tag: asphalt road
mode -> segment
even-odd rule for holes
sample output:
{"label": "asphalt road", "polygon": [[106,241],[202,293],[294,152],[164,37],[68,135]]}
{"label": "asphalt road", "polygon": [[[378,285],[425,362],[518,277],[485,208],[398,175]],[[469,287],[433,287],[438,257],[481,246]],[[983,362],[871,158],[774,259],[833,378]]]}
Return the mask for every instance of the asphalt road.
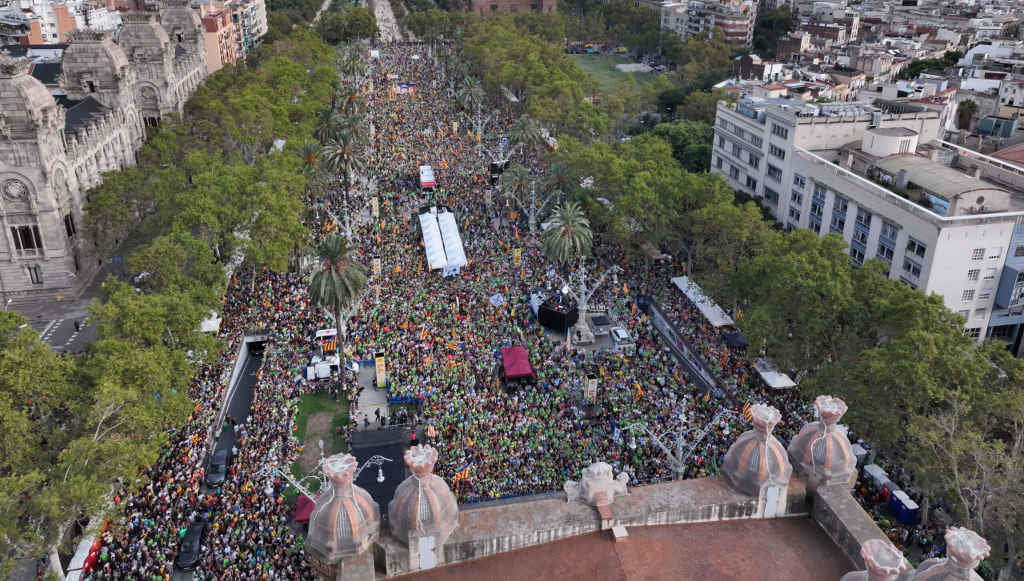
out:
{"label": "asphalt road", "polygon": [[[263,347],[256,347],[257,343],[250,343],[249,357],[245,364],[245,368],[238,378],[237,383],[228,403],[227,412],[239,422],[243,422],[249,414],[253,398],[253,388],[257,381],[259,371],[263,361]],[[236,443],[236,437],[233,428],[225,422],[221,429],[221,433],[215,444],[215,450],[229,449]],[[188,581],[194,578],[194,573],[175,568],[172,578],[175,581]],[[203,488],[204,493],[208,492],[204,483]]]}

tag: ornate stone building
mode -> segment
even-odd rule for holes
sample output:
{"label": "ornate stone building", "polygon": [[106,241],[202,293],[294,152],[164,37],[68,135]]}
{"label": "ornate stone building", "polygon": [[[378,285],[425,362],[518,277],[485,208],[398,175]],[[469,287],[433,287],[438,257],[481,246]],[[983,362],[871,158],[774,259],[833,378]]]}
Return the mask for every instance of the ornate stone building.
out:
{"label": "ornate stone building", "polygon": [[82,237],[81,226],[87,190],[100,184],[102,173],[135,164],[135,153],[145,140],[145,124],[154,124],[168,114],[183,112],[184,103],[207,74],[199,17],[180,0],[168,0],[168,4],[150,11],[124,13],[124,27],[116,44],[105,32],[82,30],[73,32],[60,61],[59,90],[53,95],[43,83],[29,74],[30,61],[0,55],[0,222],[4,233],[0,240],[0,296],[5,302],[74,295],[91,280],[100,263]]}

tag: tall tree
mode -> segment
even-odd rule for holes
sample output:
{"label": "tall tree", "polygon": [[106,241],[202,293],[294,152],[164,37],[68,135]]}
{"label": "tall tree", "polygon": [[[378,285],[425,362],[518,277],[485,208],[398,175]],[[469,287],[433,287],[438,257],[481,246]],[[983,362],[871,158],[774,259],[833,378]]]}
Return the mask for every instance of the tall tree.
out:
{"label": "tall tree", "polygon": [[[548,258],[564,267],[568,272],[566,277],[569,294],[576,302],[580,312],[586,314],[590,298],[608,275],[616,271],[619,267],[613,267],[605,271],[594,285],[588,285],[586,260],[591,251],[593,242],[593,233],[588,219],[577,202],[569,201],[557,207],[550,218],[548,228],[542,233],[542,250]],[[586,328],[585,317],[581,317],[578,326]]]}
{"label": "tall tree", "polygon": [[309,294],[313,304],[330,310],[335,320],[339,344],[338,353],[343,352],[341,345],[347,335],[347,312],[354,306],[366,284],[367,274],[365,267],[353,259],[353,249],[349,247],[345,238],[337,235],[329,235],[322,241],[317,250],[321,265],[319,270],[314,273],[309,286]]}
{"label": "tall tree", "polygon": [[509,137],[521,150],[524,160],[531,154],[535,154],[547,145],[543,129],[538,123],[530,118],[526,115],[522,115],[513,122],[509,130]]}
{"label": "tall tree", "polygon": [[977,103],[973,100],[969,99],[965,99],[958,104],[956,112],[956,124],[958,129],[970,131],[973,118],[977,113],[979,108]]}

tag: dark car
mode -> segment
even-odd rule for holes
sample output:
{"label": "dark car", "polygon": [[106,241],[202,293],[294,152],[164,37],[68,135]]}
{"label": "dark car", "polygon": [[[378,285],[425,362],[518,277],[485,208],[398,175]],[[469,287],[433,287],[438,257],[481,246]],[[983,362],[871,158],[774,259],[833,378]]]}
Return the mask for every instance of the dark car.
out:
{"label": "dark car", "polygon": [[181,542],[175,562],[176,566],[185,570],[193,570],[198,564],[202,557],[202,541],[208,523],[199,521],[191,524]]}
{"label": "dark car", "polygon": [[225,448],[215,451],[210,460],[205,479],[207,485],[212,487],[221,485],[224,481],[226,477],[227,468],[230,461],[230,450]]}

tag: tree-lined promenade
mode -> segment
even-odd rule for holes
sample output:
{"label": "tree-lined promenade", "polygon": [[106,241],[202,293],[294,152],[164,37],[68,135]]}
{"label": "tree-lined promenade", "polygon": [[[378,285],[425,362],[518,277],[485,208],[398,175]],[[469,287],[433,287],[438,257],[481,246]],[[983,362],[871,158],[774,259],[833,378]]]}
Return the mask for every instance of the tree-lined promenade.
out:
{"label": "tree-lined promenade", "polygon": [[[278,41],[255,69],[225,70],[192,99],[185,121],[163,125],[140,154],[140,168],[105,176],[103,187],[91,193],[88,224],[103,253],[122,256],[133,285],[111,280],[95,310],[101,340],[79,361],[44,350],[12,315],[0,328],[3,425],[0,482],[10,494],[0,513],[5,547],[30,555],[51,549],[73,519],[100,512],[113,494],[115,518],[96,578],[167,576],[182,532],[197,517],[212,523],[200,578],[308,577],[300,538],[290,536],[284,483],[261,472],[266,466],[290,466],[301,448],[293,429],[296,398],[318,387],[301,379],[318,329],[336,325],[346,360],[386,352],[392,395],[416,402],[442,453],[437,472],[448,480],[469,465],[456,490],[463,502],[555,490],[595,459],[608,461],[639,484],[671,478],[674,471],[657,447],[630,427],[642,422],[661,429],[707,425],[727,400],[702,396],[633,304],[640,293],[655,296],[734,401],[766,401],[783,411],[779,433],[785,441],[811,417],[799,393],[765,391],[744,352],[732,351],[669,281],[690,274],[735,317],[751,345],[749,357],[766,353],[800,381],[804,394],[830,393],[847,399],[851,428],[911,471],[923,499],[942,498],[960,520],[991,540],[999,567],[1019,558],[1023,456],[1024,368],[996,342],[977,347],[941,301],[886,278],[877,262],[854,270],[840,238],[777,230],[752,202],[742,203],[700,162],[711,130],[695,120],[663,124],[623,142],[616,131],[636,110],[591,98],[593,84],[544,34],[547,20],[468,17],[454,27],[455,42],[383,47],[375,60],[360,46],[335,52],[305,30]],[[207,437],[223,394],[222,373],[243,331],[261,327],[271,336],[249,418],[239,418],[240,453],[222,487],[201,491]],[[605,305],[637,344],[623,354],[573,348],[541,330],[526,305],[529,290],[565,288],[581,302]],[[453,211],[470,263],[453,278],[426,270],[417,216],[424,204]],[[745,426],[736,414],[718,418],[682,473],[686,477],[714,474],[727,446]],[[498,348],[524,344],[538,375],[537,383],[510,395],[500,388]],[[587,375],[599,377],[598,417],[583,405],[581,388]],[[440,187],[430,195],[417,189],[416,167],[432,165]],[[195,331],[211,308],[225,320],[218,340]],[[488,184],[489,162],[508,155],[513,164],[495,189]],[[681,108],[705,119],[710,93]],[[651,263],[650,247],[676,257],[666,263]],[[223,266],[244,255],[230,282]],[[310,257],[315,267],[307,277],[297,270]],[[45,400],[38,392],[36,377],[47,377]],[[354,398],[358,389],[349,377],[343,393]],[[413,94],[396,90],[396,82],[416,85]],[[558,137],[558,150],[552,152],[545,134]],[[650,94],[635,106],[656,106]]]}

